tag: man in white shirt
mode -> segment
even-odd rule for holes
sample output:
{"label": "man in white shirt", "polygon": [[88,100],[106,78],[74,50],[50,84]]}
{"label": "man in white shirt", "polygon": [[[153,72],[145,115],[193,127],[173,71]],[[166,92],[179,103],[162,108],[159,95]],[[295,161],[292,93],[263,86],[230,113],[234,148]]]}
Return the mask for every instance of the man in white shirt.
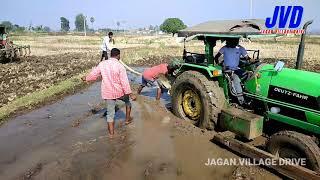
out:
{"label": "man in white shirt", "polygon": [[225,66],[225,69],[234,71],[234,74],[238,75],[237,76],[231,77],[232,81],[233,88],[235,89],[237,93],[237,97],[240,104],[244,104],[244,99],[242,94],[241,79],[244,79],[248,77],[248,73],[244,70],[243,70],[237,66],[239,66],[240,58],[241,56],[247,60],[247,61],[251,59],[248,55],[247,51],[243,47],[239,45],[239,39],[237,38],[231,38],[226,40],[226,45],[221,48],[214,58],[216,63],[219,64],[219,58],[222,54],[224,57],[224,61],[223,65]]}
{"label": "man in white shirt", "polygon": [[103,38],[103,41],[101,46],[102,54],[101,61],[103,60],[107,60],[108,58],[108,52],[112,51],[111,50],[111,44],[109,44],[114,42],[113,39],[113,34],[114,33],[110,32]]}

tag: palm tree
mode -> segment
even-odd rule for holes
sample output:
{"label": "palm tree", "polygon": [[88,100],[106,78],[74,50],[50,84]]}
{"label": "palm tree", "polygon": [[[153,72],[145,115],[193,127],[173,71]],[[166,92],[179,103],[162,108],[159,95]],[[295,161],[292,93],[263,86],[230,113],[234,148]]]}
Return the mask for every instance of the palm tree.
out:
{"label": "palm tree", "polygon": [[92,25],[92,29],[94,29],[93,26],[93,22],[94,24],[95,19],[96,18],[92,17],[91,16],[90,21]]}
{"label": "palm tree", "polygon": [[118,28],[117,27],[118,32],[121,24],[121,22],[119,21],[117,21],[116,24]]}

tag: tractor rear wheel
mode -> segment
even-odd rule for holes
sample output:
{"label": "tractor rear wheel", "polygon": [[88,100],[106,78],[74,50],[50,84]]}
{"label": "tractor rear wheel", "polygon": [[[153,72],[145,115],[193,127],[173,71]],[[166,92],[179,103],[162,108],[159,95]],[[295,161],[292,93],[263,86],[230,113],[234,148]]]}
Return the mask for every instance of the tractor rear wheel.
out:
{"label": "tractor rear wheel", "polygon": [[273,134],[269,140],[267,144],[267,147],[268,151],[276,156],[283,158],[297,159],[301,158],[305,158],[306,160],[306,168],[308,168],[315,171],[320,171],[320,151],[318,146],[317,145],[310,136],[305,135],[294,131],[280,131],[280,132]]}
{"label": "tractor rear wheel", "polygon": [[218,86],[217,82],[208,80],[204,75],[199,72],[195,71],[187,71],[179,75],[175,81],[172,87],[172,106],[173,112],[176,116],[180,117],[185,120],[188,120],[199,127],[211,130],[213,130],[216,124],[217,124],[218,116],[225,102],[225,99],[222,88]]}

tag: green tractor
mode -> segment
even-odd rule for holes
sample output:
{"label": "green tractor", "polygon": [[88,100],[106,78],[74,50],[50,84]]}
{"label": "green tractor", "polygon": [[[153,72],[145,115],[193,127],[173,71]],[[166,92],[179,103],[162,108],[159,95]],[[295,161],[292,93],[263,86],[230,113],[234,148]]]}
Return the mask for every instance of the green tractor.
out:
{"label": "green tractor", "polygon": [[[178,37],[184,37],[185,42],[195,39],[205,42],[205,54],[201,54],[189,52],[184,48],[182,65],[175,73],[175,78],[171,89],[173,113],[178,116],[193,123],[202,128],[219,131],[228,130],[251,141],[259,137],[265,137],[265,149],[275,156],[283,158],[305,158],[307,162],[305,167],[314,171],[320,171],[320,151],[319,147],[320,133],[320,74],[318,73],[301,70],[304,48],[305,34],[301,36],[296,65],[295,69],[285,68],[283,62],[279,61],[274,64],[267,64],[259,59],[260,50],[250,50],[252,55],[250,63],[240,60],[240,67],[251,75],[245,79],[241,79],[242,95],[247,103],[241,105],[237,100],[238,94],[233,83],[234,72],[225,68],[222,64],[214,63],[214,49],[217,41],[225,41],[229,39],[237,39],[260,35],[260,31],[264,26],[263,20],[231,20],[229,21],[212,21],[200,24],[183,30],[178,33]],[[305,31],[312,21],[308,21],[303,27]]]}

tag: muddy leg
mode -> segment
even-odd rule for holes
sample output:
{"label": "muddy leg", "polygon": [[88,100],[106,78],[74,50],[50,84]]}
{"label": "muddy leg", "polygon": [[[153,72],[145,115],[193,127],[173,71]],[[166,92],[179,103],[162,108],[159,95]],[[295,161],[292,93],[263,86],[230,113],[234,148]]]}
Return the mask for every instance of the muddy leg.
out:
{"label": "muddy leg", "polygon": [[106,118],[108,126],[109,137],[112,138],[113,138],[114,134],[114,127],[115,121],[114,123],[115,115],[115,106],[116,100],[106,100],[107,106],[107,114]]}
{"label": "muddy leg", "polygon": [[130,95],[125,95],[120,98],[118,99],[121,100],[124,102],[125,102],[126,108],[126,118],[125,123],[126,125],[132,122],[131,113],[131,108],[132,106],[130,100]]}
{"label": "muddy leg", "polygon": [[161,88],[158,88],[157,91],[156,100],[160,100],[162,91]]}
{"label": "muddy leg", "polygon": [[145,86],[140,85],[137,91],[138,94],[141,94],[141,92],[144,87]]}
{"label": "muddy leg", "polygon": [[108,126],[108,131],[110,139],[111,138],[113,138],[114,134],[114,123],[115,125],[114,121],[112,122],[107,122]]}
{"label": "muddy leg", "polygon": [[130,124],[132,122],[131,113],[131,106],[127,105],[126,105],[126,117],[125,124]]}

